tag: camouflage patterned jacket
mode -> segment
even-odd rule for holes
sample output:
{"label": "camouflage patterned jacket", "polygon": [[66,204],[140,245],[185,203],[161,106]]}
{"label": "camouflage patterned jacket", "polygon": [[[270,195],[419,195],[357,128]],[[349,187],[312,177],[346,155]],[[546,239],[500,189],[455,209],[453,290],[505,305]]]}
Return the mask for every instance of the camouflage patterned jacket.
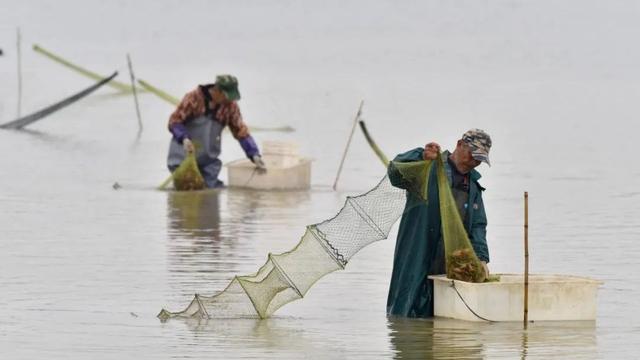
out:
{"label": "camouflage patterned jacket", "polygon": [[[213,112],[217,121],[221,122],[223,126],[228,126],[235,139],[238,140],[247,157],[253,161],[253,157],[260,154],[258,147],[249,132],[248,126],[244,123],[239,107],[235,101],[215,106],[212,102],[208,105]],[[205,86],[198,86],[197,88],[187,93],[170,117],[168,124],[169,131],[171,132],[178,143],[182,143],[185,138],[190,138],[184,123],[192,119],[206,114],[205,98],[203,92]]]}
{"label": "camouflage patterned jacket", "polygon": [[[186,94],[174,112],[171,114],[168,125],[170,131],[176,136],[174,129],[179,127],[179,125],[191,119],[205,114],[205,99],[199,87]],[[224,125],[229,127],[234,137],[239,140],[249,136],[249,130],[242,117],[239,107],[235,101],[225,104],[219,105],[216,107],[211,103],[211,107],[215,113],[215,118]],[[181,142],[182,139],[177,139]]]}

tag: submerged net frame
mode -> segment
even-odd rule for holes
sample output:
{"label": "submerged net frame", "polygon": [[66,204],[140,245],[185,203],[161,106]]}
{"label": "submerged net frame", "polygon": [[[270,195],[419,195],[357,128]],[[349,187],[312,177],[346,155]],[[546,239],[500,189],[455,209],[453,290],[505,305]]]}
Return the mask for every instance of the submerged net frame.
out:
{"label": "submerged net frame", "polygon": [[357,196],[348,196],[342,208],[333,218],[308,226],[300,241],[292,250],[279,254],[269,254],[266,262],[255,274],[235,277],[224,290],[213,296],[196,295],[186,309],[174,313],[163,308],[157,316],[164,321],[172,317],[189,318],[233,318],[252,317],[267,318],[286,303],[303,298],[314,283],[331,272],[344,269],[349,260],[360,250],[373,242],[387,238],[391,228],[406,209],[407,198],[413,196],[419,199],[415,204],[427,201],[428,177],[433,164],[437,165],[444,242],[453,244],[445,247],[446,251],[462,248],[473,250],[456,208],[440,159],[433,161],[420,161],[408,163],[394,163],[409,186],[409,191],[393,186],[386,175],[372,190]]}

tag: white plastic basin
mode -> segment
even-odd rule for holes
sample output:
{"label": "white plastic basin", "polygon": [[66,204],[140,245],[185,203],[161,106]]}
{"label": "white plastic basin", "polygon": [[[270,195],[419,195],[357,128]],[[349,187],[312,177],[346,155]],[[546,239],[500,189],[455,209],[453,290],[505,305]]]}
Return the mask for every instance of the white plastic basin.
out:
{"label": "white plastic basin", "polygon": [[[500,274],[500,282],[476,283],[471,283],[448,279],[445,275],[434,275],[428,277],[434,280],[434,312],[436,316],[472,321],[484,321],[472,313],[469,308],[485,319],[496,321],[523,321],[524,297],[524,276],[520,274]],[[528,301],[528,319],[533,321],[582,320],[595,320],[597,303],[597,289],[603,282],[589,278],[567,275],[543,275],[529,274]],[[464,304],[463,299],[469,307]],[[457,288],[460,297],[456,292]]]}
{"label": "white plastic basin", "polygon": [[263,159],[267,168],[267,172],[263,174],[257,172],[254,164],[248,159],[237,160],[227,164],[228,180],[228,185],[231,187],[247,188],[265,190],[297,190],[310,188],[311,172],[311,159],[291,156],[279,156],[264,154]]}

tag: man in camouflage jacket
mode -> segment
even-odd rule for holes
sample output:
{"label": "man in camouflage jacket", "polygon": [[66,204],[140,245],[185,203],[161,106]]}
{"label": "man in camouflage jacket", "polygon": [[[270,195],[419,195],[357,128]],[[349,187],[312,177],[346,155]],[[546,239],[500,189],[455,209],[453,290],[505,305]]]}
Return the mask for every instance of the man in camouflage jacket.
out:
{"label": "man in camouflage jacket", "polygon": [[218,75],[214,84],[200,85],[192,91],[186,94],[170,117],[168,125],[169,130],[173,135],[169,149],[167,164],[170,171],[174,171],[184,159],[187,154],[195,152],[197,163],[208,187],[213,188],[225,186],[218,178],[223,163],[219,160],[221,149],[221,133],[225,126],[229,127],[233,136],[240,144],[246,155],[256,166],[261,171],[266,170],[258,148],[255,142],[242,118],[237,102],[240,98],[237,79],[230,75]]}

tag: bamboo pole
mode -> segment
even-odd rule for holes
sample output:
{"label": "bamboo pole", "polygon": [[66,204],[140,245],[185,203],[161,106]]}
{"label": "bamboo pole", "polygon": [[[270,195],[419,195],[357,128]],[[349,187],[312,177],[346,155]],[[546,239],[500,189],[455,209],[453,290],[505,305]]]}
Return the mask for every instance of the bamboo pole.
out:
{"label": "bamboo pole", "polygon": [[90,94],[113,79],[119,73],[116,71],[109,77],[83,90],[57,102],[33,113],[6,123],[0,124],[0,128],[7,129],[21,129],[28,125],[40,120],[53,113],[72,104]]}
{"label": "bamboo pole", "polygon": [[138,123],[138,137],[139,137],[143,130],[143,126],[140,113],[139,104],[137,96],[137,92],[135,82],[135,76],[133,71],[132,64],[130,57],[130,56],[127,52],[127,60],[129,71],[134,100],[135,104],[136,112]]}
{"label": "bamboo pole", "polygon": [[16,43],[17,47],[17,75],[18,79],[17,102],[17,118],[21,118],[22,95],[22,77],[21,54],[21,34],[19,26],[17,29],[17,39]]}
{"label": "bamboo pole", "polygon": [[524,329],[527,329],[528,321],[528,297],[529,275],[529,261],[528,238],[528,192],[524,192],[524,243],[525,261],[524,284]]}
{"label": "bamboo pole", "polygon": [[375,142],[371,136],[368,131],[365,123],[363,119],[359,121],[360,127],[368,143],[377,156],[381,161],[383,165],[385,168],[389,165],[389,161],[385,154],[382,151]]}
{"label": "bamboo pole", "polygon": [[136,80],[144,89],[148,91],[169,103],[176,106],[180,103],[179,99],[156,87],[152,85],[141,79]]}
{"label": "bamboo pole", "polygon": [[336,189],[340,174],[347,154],[348,149],[357,125],[361,115],[364,101],[362,99],[357,113],[354,120],[351,132],[348,139],[339,167],[333,186],[333,190],[335,191]]}
{"label": "bamboo pole", "polygon": [[[36,44],[33,45],[33,50],[64,66],[69,68],[85,76],[94,80],[99,81],[104,80],[106,77],[93,72],[79,66],[70,62],[55,54],[43,48]],[[132,91],[132,87],[127,84],[120,82],[114,81],[110,81],[106,85],[123,92],[127,92]]]}

